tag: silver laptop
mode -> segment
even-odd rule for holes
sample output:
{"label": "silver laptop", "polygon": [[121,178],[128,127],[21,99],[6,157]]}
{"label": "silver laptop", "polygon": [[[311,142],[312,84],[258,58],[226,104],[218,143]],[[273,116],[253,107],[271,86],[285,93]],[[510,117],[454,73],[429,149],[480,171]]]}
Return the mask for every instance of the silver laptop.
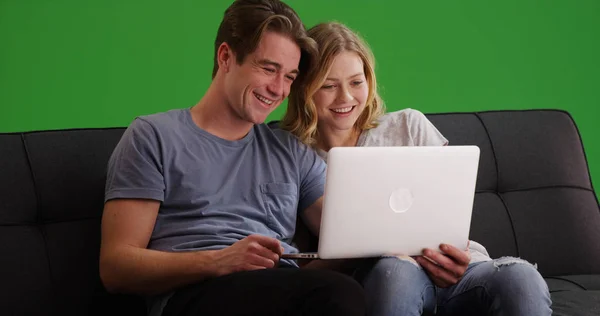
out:
{"label": "silver laptop", "polygon": [[375,257],[386,255],[420,255],[425,247],[438,250],[441,243],[451,244],[461,249],[466,249],[468,241],[480,152],[478,146],[441,146],[429,147],[417,146],[413,147],[337,147],[329,150],[324,200],[317,253],[285,254],[283,258],[320,258],[325,259]]}

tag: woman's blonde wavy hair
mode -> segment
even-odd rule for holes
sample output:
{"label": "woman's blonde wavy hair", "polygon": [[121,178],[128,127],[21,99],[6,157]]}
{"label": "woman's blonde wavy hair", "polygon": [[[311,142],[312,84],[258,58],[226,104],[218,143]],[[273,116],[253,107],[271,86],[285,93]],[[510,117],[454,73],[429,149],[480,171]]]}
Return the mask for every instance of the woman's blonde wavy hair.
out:
{"label": "woman's blonde wavy hair", "polygon": [[361,131],[376,127],[378,118],[386,111],[381,99],[377,92],[374,57],[371,50],[362,38],[346,26],[337,22],[329,22],[316,25],[308,31],[308,35],[317,42],[319,52],[317,61],[308,74],[304,77],[300,83],[292,86],[289,97],[287,110],[280,124],[281,128],[289,131],[298,137],[304,143],[312,146],[316,145],[318,118],[313,96],[321,87],[325,81],[334,60],[342,51],[356,52],[362,60],[366,79],[369,87],[369,91],[365,107],[354,126]]}

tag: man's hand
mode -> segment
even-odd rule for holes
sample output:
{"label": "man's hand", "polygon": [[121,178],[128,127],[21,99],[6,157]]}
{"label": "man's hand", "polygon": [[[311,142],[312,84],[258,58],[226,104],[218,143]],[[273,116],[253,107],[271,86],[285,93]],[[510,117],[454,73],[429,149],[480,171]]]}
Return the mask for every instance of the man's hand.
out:
{"label": "man's hand", "polygon": [[414,259],[423,267],[435,285],[442,288],[449,287],[457,283],[464,274],[470,262],[470,256],[468,249],[464,251],[450,245],[444,244],[439,246],[442,253],[429,249],[423,249],[423,256],[419,256]]}
{"label": "man's hand", "polygon": [[251,235],[235,243],[231,246],[223,249],[216,252],[214,263],[216,266],[217,275],[224,275],[236,272],[272,268],[276,266],[283,251],[279,241],[276,239],[259,235]]}

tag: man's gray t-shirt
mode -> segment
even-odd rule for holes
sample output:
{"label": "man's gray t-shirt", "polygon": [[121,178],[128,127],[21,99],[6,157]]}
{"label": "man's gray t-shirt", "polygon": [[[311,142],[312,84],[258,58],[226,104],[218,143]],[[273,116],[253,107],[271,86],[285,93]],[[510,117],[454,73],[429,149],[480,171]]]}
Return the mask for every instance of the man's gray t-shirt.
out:
{"label": "man's gray t-shirt", "polygon": [[222,249],[252,234],[258,234],[279,239],[286,252],[297,252],[291,244],[294,236],[297,212],[305,209],[323,195],[325,176],[325,163],[308,147],[300,143],[296,137],[285,131],[270,128],[263,124],[254,126],[244,138],[236,141],[230,141],[219,138],[201,129],[192,121],[190,109],[181,109],[137,118],[128,128],[114,151],[109,162],[105,195],[105,201],[121,198],[150,199],[161,202],[157,220],[147,248],[173,252],[199,250]]}

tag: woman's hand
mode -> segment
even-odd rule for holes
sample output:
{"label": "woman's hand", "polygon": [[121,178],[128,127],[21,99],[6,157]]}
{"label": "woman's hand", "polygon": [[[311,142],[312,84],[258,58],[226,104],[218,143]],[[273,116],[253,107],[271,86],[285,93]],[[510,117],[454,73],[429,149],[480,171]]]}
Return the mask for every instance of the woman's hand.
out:
{"label": "woman's hand", "polygon": [[467,269],[470,261],[470,255],[468,250],[461,250],[453,246],[445,244],[441,244],[440,247],[441,253],[430,249],[423,249],[423,256],[418,256],[415,259],[425,270],[435,285],[442,288],[449,287],[458,283]]}

